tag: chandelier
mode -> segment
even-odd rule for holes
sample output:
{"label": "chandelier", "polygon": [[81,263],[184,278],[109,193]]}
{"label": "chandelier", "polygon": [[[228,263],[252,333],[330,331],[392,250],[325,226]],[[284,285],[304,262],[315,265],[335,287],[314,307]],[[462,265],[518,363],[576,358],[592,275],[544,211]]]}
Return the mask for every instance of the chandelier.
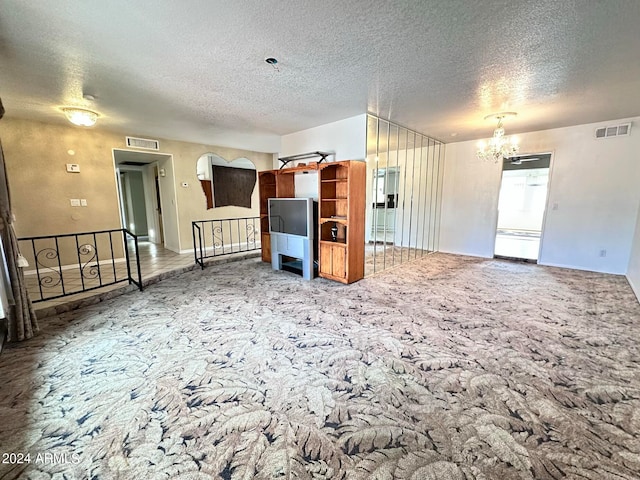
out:
{"label": "chandelier", "polygon": [[505,137],[505,132],[503,126],[503,120],[505,117],[518,115],[516,112],[501,112],[486,116],[484,120],[497,119],[497,127],[494,131],[493,136],[488,142],[480,141],[478,144],[477,157],[482,160],[492,160],[496,163],[502,159],[509,158],[518,153],[519,149],[517,142],[517,138],[513,137]]}

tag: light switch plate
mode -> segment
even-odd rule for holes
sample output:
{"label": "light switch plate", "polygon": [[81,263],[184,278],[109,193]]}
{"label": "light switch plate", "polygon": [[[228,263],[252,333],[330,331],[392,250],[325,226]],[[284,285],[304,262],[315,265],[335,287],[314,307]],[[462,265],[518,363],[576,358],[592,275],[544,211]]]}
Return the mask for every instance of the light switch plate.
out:
{"label": "light switch plate", "polygon": [[79,207],[81,204],[80,199],[70,199],[70,203],[72,207]]}
{"label": "light switch plate", "polygon": [[79,164],[66,164],[66,171],[70,173],[78,173],[80,172],[80,168]]}
{"label": "light switch plate", "polygon": [[80,204],[82,207],[86,207],[87,205],[87,200],[85,199],[80,199]]}

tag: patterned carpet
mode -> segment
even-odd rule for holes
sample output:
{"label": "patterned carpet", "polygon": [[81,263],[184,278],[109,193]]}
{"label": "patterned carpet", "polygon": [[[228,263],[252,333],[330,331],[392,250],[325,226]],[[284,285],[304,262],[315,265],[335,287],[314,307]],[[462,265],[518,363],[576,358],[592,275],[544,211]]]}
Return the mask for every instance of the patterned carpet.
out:
{"label": "patterned carpet", "polygon": [[[397,479],[401,480],[526,479],[638,479],[640,470],[640,306],[624,277],[449,255],[435,254],[347,286],[321,279],[306,283],[292,273],[272,271],[268,265],[252,259],[191,272],[109,301],[42,321],[43,333],[31,341],[9,347],[0,357],[0,479]],[[21,463],[11,453],[30,455],[30,463]]]}

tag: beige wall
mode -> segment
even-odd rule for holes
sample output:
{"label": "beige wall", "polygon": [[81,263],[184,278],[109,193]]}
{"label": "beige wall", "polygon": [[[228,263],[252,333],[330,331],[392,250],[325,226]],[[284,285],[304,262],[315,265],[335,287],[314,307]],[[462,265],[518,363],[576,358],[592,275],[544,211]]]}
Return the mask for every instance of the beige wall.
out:
{"label": "beige wall", "polygon": [[[205,197],[196,174],[198,158],[206,153],[214,153],[228,161],[241,157],[247,158],[255,164],[258,171],[272,169],[273,155],[269,153],[262,153],[230,148],[165,140],[161,142],[161,151],[173,154],[176,191],[178,210],[178,226],[180,234],[180,248],[183,252],[192,249],[191,221],[202,220],[259,216],[258,184],[253,191],[251,209],[230,206],[215,208],[207,210]],[[181,187],[184,182],[188,183],[188,187]]]}
{"label": "beige wall", "polygon": [[[18,237],[70,233],[97,230],[120,228],[120,220],[114,170],[111,154],[112,147],[123,143],[123,137],[112,133],[16,119],[5,118],[0,125],[0,136],[3,145],[8,178],[11,191],[13,211],[16,217],[15,227]],[[88,207],[71,207],[69,198],[87,198]],[[81,169],[80,173],[66,173],[66,163],[78,163]],[[73,150],[75,155],[69,155],[68,150]]]}
{"label": "beige wall", "polygon": [[[125,149],[125,134],[106,131],[30,121],[5,117],[0,125],[0,131],[16,220],[15,227],[19,237],[69,233],[117,228],[121,226],[112,152],[113,148]],[[163,181],[172,181],[175,192],[172,204],[164,207],[172,209],[171,214],[177,217],[179,243],[170,247],[186,251],[192,249],[191,220],[257,216],[259,211],[257,185],[252,198],[252,208],[226,207],[207,210],[205,198],[196,175],[197,158],[206,153],[212,152],[230,161],[238,157],[246,157],[255,163],[258,170],[272,169],[273,154],[159,139],[161,152],[173,155],[173,175]],[[71,207],[69,198],[86,198],[88,207]],[[79,163],[80,173],[66,173],[66,163]],[[70,155],[68,150],[73,150],[76,154]],[[189,187],[180,186],[186,181]]]}

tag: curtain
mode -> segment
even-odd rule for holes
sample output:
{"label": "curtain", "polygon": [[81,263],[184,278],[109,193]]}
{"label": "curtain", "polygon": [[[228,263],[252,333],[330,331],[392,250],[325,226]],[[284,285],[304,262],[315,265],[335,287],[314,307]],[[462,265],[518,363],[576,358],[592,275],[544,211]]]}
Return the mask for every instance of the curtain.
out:
{"label": "curtain", "polygon": [[[10,200],[10,195],[2,147],[0,142],[0,232],[5,253],[11,287],[11,291],[7,292],[8,297],[13,297],[11,302],[8,317],[8,342],[21,341],[33,337],[39,330],[37,319],[25,286],[23,270],[16,265],[19,252],[17,239],[12,224],[12,216]],[[0,99],[0,119],[5,112]]]}

